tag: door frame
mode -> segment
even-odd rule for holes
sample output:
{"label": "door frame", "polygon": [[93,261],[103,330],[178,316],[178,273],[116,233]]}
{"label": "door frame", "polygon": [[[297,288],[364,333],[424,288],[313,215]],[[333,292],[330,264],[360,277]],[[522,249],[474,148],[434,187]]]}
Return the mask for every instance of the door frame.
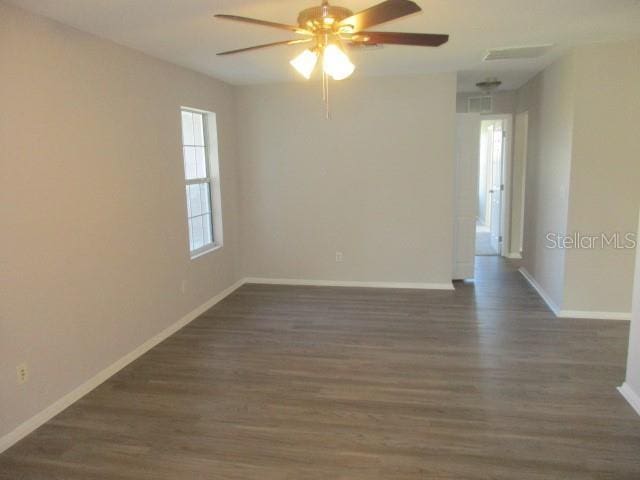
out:
{"label": "door frame", "polygon": [[455,127],[455,161],[453,191],[453,200],[454,208],[452,221],[453,233],[452,280],[460,280],[474,278],[475,254],[476,224],[478,197],[478,172],[480,148],[480,133],[481,117],[479,113],[457,113]]}
{"label": "door frame", "polygon": [[514,216],[517,215],[519,219],[519,245],[516,245],[516,249],[510,248],[514,245],[510,245],[509,258],[522,258],[522,254],[524,246],[525,201],[526,197],[526,187],[529,133],[529,111],[526,110],[521,112],[517,112],[514,116],[513,123],[514,132],[513,145],[514,151],[512,157],[512,162],[515,162],[516,134],[517,136],[516,127],[518,123],[518,117],[523,118],[524,124],[524,135],[522,141],[522,153],[521,178],[513,178],[513,182],[511,191],[512,195],[517,183],[519,183],[521,200],[520,208],[518,212],[512,212],[511,219],[511,232],[513,232]]}
{"label": "door frame", "polygon": [[502,120],[505,134],[504,143],[504,154],[502,164],[502,180],[501,184],[505,187],[501,190],[501,202],[500,225],[502,240],[498,254],[505,257],[509,255],[511,215],[512,161],[513,139],[513,114],[490,114],[488,115],[481,115],[481,122],[485,120]]}

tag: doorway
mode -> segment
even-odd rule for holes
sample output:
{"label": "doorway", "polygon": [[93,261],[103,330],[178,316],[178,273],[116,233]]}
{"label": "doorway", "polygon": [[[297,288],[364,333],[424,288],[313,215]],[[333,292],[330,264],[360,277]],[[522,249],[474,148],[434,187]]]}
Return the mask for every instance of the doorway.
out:
{"label": "doorway", "polygon": [[478,193],[476,219],[476,232],[475,255],[503,255],[504,228],[505,182],[507,162],[505,161],[507,152],[507,121],[503,118],[488,118],[482,120],[480,124],[480,146],[478,158]]}
{"label": "doorway", "polygon": [[456,117],[456,137],[454,191],[453,254],[452,279],[457,280],[474,278],[474,268],[477,255],[494,255],[509,256],[511,206],[511,145],[513,116],[509,114],[481,115],[477,113],[458,113]]}

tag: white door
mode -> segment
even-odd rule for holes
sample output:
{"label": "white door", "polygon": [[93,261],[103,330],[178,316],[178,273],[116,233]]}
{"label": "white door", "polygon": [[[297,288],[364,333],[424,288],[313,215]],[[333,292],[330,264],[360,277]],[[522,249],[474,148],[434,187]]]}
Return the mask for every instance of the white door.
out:
{"label": "white door", "polygon": [[504,130],[501,121],[496,121],[493,125],[489,127],[489,135],[492,142],[491,154],[491,180],[489,193],[490,193],[491,210],[490,223],[491,246],[498,254],[502,254],[502,224],[502,204],[504,188],[502,178],[504,154]]}
{"label": "white door", "polygon": [[465,113],[456,115],[456,154],[454,196],[455,200],[453,266],[453,279],[459,279],[474,278],[476,219],[478,192],[478,168],[479,148],[480,114]]}

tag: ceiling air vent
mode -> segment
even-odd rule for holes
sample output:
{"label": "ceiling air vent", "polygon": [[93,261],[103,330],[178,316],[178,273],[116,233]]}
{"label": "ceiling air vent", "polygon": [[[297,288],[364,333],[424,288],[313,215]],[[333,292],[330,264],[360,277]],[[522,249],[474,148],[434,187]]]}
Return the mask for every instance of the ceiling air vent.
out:
{"label": "ceiling air vent", "polygon": [[551,49],[552,45],[548,44],[549,45],[544,45],[520,47],[513,47],[493,49],[488,51],[483,60],[483,61],[506,60],[527,59],[540,57],[546,53]]}
{"label": "ceiling air vent", "polygon": [[492,113],[492,96],[480,96],[478,97],[468,97],[468,113]]}

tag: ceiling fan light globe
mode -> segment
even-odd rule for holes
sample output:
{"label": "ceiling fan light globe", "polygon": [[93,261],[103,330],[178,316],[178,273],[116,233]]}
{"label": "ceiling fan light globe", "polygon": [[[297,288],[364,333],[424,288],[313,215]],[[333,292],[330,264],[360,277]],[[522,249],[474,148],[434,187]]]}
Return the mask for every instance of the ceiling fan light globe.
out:
{"label": "ceiling fan light globe", "polygon": [[314,69],[318,59],[318,53],[307,49],[289,62],[294,68],[297,72],[307,79],[309,79]]}
{"label": "ceiling fan light globe", "polygon": [[326,46],[323,53],[323,68],[324,72],[335,80],[341,80],[350,76],[355,69],[355,67],[346,54],[336,45],[332,44]]}

